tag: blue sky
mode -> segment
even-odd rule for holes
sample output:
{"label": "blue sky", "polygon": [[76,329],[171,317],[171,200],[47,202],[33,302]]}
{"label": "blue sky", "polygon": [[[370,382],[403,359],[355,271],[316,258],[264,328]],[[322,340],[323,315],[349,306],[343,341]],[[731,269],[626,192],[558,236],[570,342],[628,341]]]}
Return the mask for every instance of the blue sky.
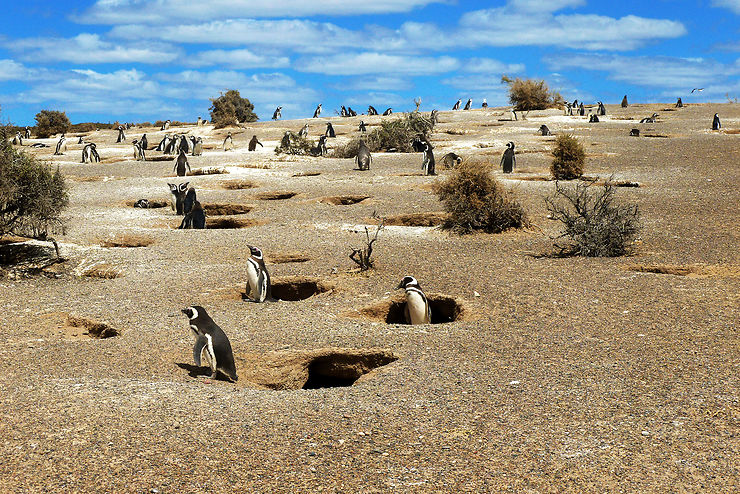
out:
{"label": "blue sky", "polygon": [[[209,98],[227,89],[237,89],[254,103],[261,120],[269,119],[276,105],[283,105],[283,118],[307,118],[320,101],[327,116],[344,104],[364,113],[370,103],[381,111],[390,106],[397,111],[413,109],[413,98],[422,97],[422,110],[449,109],[458,98],[473,98],[476,108],[485,97],[491,106],[506,104],[506,87],[500,83],[501,75],[543,78],[567,99],[618,103],[625,93],[632,102],[672,102],[680,95],[685,102],[723,101],[740,96],[740,0],[631,1],[543,0],[471,1],[436,0],[213,0],[198,2],[179,0],[60,0],[53,2],[28,0],[4,4],[0,32],[0,102],[3,120],[30,126],[39,109],[65,110],[72,121],[150,121],[167,119],[193,121],[199,116],[208,117]],[[693,87],[706,88],[702,93],[689,94]]]}

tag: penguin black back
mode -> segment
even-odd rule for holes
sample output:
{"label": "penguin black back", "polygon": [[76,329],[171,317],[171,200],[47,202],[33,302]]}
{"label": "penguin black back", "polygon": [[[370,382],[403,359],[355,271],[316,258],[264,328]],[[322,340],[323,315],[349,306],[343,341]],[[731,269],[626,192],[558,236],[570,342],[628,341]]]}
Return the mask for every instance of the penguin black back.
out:
{"label": "penguin black back", "polygon": [[502,168],[504,173],[511,173],[516,164],[515,150],[515,146],[513,142],[507,143],[507,148],[504,152],[501,161]]}

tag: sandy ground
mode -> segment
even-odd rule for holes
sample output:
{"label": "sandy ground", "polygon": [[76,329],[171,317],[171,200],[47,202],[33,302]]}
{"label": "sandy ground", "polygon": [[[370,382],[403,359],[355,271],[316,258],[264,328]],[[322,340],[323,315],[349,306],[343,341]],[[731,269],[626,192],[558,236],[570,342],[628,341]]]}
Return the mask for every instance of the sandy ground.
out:
{"label": "sandy ground", "polygon": [[[362,492],[730,492],[740,490],[740,342],[738,335],[740,276],[740,134],[708,131],[713,113],[719,112],[726,130],[740,129],[738,105],[691,105],[679,111],[661,111],[671,105],[633,105],[625,110],[613,105],[598,125],[554,111],[529,113],[527,120],[511,121],[504,109],[442,112],[433,139],[437,160],[448,151],[497,164],[507,141],[517,142],[519,168],[511,176],[495,175],[516,193],[534,224],[528,231],[458,237],[433,228],[394,226],[382,231],[375,247],[376,269],[366,274],[352,273],[351,248],[361,246],[370,217],[441,211],[429,185],[439,178],[420,176],[421,154],[377,154],[371,172],[355,172],[352,159],[278,157],[272,151],[285,130],[299,130],[306,121],[259,122],[234,132],[235,151],[218,150],[226,131],[192,127],[170,129],[204,137],[205,155],[189,158],[192,168],[223,166],[229,174],[173,178],[171,161],[135,162],[130,141],[146,132],[151,148],[164,134],[156,129],[130,129],[127,143],[115,144],[115,131],[96,131],[83,138],[97,143],[103,164],[80,164],[81,145],[71,144],[63,157],[51,157],[56,139],[43,140],[53,147],[25,150],[60,166],[72,185],[67,232],[58,239],[67,262],[52,276],[0,280],[0,443],[5,453],[0,468],[2,492],[312,492],[323,491]],[[552,192],[554,182],[522,179],[548,176],[550,138],[535,134],[543,122],[554,132],[573,132],[586,145],[588,175],[636,181],[641,187],[619,189],[619,198],[640,204],[643,228],[633,256],[610,259],[557,259],[537,256],[548,249],[560,226],[547,219],[543,197]],[[391,352],[398,359],[361,377],[352,387],[271,390],[267,383],[294,360],[327,347]],[[407,274],[417,277],[426,292],[456,297],[465,314],[456,322],[414,327],[370,319],[361,309],[389,302],[400,279]],[[194,377],[191,333],[180,308],[201,304],[231,338],[241,378],[237,384]],[[248,228],[178,231],[179,218],[168,208],[140,210],[129,205],[139,198],[168,200],[167,183],[190,180],[204,206],[220,204],[253,205],[241,218]],[[302,301],[257,304],[241,301],[249,243],[263,248],[273,278],[309,277],[329,290]],[[68,324],[67,313],[110,324],[119,336],[99,340]],[[382,117],[330,118],[338,134],[330,148],[354,136],[360,118],[375,126]],[[77,276],[93,264],[121,276],[111,279]],[[146,239],[139,248],[101,248],[106,240]],[[351,205],[334,205],[320,198],[357,195],[369,198]],[[263,200],[259,194],[278,191],[296,192],[287,200]],[[256,188],[228,190],[224,182],[252,180]],[[310,120],[310,137],[323,132],[327,119]],[[245,145],[256,134],[265,146],[250,154]],[[654,125],[636,123],[655,110],[661,117]],[[632,127],[662,137],[627,137]]]}

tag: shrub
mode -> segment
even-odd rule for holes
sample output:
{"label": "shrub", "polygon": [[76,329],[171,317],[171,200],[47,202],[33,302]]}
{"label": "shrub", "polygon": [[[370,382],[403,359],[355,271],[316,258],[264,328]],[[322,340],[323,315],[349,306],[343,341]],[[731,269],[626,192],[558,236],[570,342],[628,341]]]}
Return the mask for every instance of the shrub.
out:
{"label": "shrub", "polygon": [[[574,255],[594,257],[613,257],[625,254],[639,230],[639,212],[636,204],[614,204],[614,197],[616,188],[611,178],[602,186],[596,186],[593,181],[580,182],[571,187],[556,182],[556,190],[552,196],[545,198],[547,208],[552,218],[564,224],[565,230],[558,238],[565,238],[569,241],[564,245],[554,244],[559,250],[559,255]],[[596,191],[591,190],[592,186],[599,187]]]}
{"label": "shrub", "polygon": [[235,90],[228,90],[225,94],[221,93],[219,97],[211,100],[212,106],[209,108],[211,119],[216,128],[221,128],[238,124],[238,123],[251,122],[258,120],[258,116],[253,111],[255,106],[247,99],[241,97],[239,91]]}
{"label": "shrub", "polygon": [[36,134],[41,138],[47,138],[55,134],[67,132],[71,125],[66,113],[57,111],[43,110],[35,115],[36,125]]}
{"label": "shrub", "polygon": [[550,91],[548,86],[544,80],[524,79],[517,78],[513,80],[503,75],[502,82],[509,84],[509,102],[514,105],[514,111],[543,110],[549,108],[562,106],[564,102],[563,98],[558,92]]}
{"label": "shrub", "polygon": [[386,151],[394,150],[398,152],[413,152],[412,141],[418,137],[428,140],[435,123],[428,117],[418,112],[414,112],[400,118],[383,122],[367,136],[362,138],[356,138],[342,146],[338,146],[333,150],[332,157],[339,158],[352,158],[356,156],[361,139],[365,142],[371,152]]}
{"label": "shrub", "polygon": [[293,132],[288,131],[284,136],[279,144],[275,149],[275,154],[306,155],[311,155],[313,150],[317,146],[313,141],[308,139]]}
{"label": "shrub", "polygon": [[520,228],[527,225],[526,213],[510,192],[506,191],[493,177],[488,164],[466,162],[456,168],[447,179],[435,185],[435,191],[449,215],[442,226],[459,234],[467,234],[477,230],[482,230],[487,233],[498,233],[513,228]]}
{"label": "shrub", "polygon": [[569,180],[582,177],[585,159],[585,152],[578,139],[569,134],[560,134],[556,137],[555,146],[552,152],[554,159],[551,165],[551,173],[554,179],[559,180]]}
{"label": "shrub", "polygon": [[7,128],[0,128],[0,236],[11,234],[43,239],[56,228],[62,226],[61,213],[68,204],[68,193],[64,178],[58,168],[55,172],[47,165],[24,153],[17,152],[6,140],[8,133]]}

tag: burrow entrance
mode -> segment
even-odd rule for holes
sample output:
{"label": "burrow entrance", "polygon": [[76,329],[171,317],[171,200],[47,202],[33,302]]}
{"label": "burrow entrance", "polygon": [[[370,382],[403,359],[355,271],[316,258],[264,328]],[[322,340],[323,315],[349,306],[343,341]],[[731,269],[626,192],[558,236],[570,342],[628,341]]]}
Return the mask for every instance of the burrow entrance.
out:
{"label": "burrow entrance", "polygon": [[[166,200],[158,199],[153,199],[151,200],[146,200],[146,208],[153,209],[169,207],[171,205],[170,201]],[[130,207],[137,207],[136,205],[138,202],[141,206],[140,200],[129,200],[124,203]]]}
{"label": "burrow entrance", "polygon": [[273,278],[271,281],[273,297],[279,300],[288,301],[298,301],[305,300],[315,295],[332,291],[335,287],[334,283],[327,282],[317,278],[298,276],[289,276],[285,277]]}
{"label": "burrow entrance", "polygon": [[343,195],[339,196],[331,196],[320,198],[318,202],[322,203],[334,205],[351,205],[359,203],[364,201],[370,198],[370,196],[362,195]]}
{"label": "burrow entrance", "polygon": [[118,235],[112,236],[105,239],[100,242],[101,247],[112,248],[133,248],[146,247],[151,245],[155,242],[154,238],[145,235],[135,234],[120,234]]}
{"label": "burrow entrance", "polygon": [[273,191],[269,192],[264,192],[256,195],[255,198],[262,200],[284,200],[289,199],[297,195],[299,192],[289,191]]}
{"label": "burrow entrance", "polygon": [[207,215],[212,216],[222,216],[246,214],[254,209],[254,205],[226,203],[212,203],[203,205]]}
{"label": "burrow entrance", "polygon": [[[439,324],[476,319],[474,312],[461,300],[442,294],[432,293],[427,295],[432,314],[431,324]],[[356,317],[360,317],[389,324],[407,324],[405,317],[406,298],[404,293],[399,293],[386,300],[364,307],[349,315]]]}
{"label": "burrow entrance", "polygon": [[239,229],[263,225],[267,223],[266,221],[254,219],[242,219],[227,217],[207,217],[206,224],[207,229]]}
{"label": "burrow entrance", "polygon": [[296,252],[276,252],[278,253],[273,253],[266,258],[267,264],[275,264],[298,263],[302,263],[311,260],[311,258],[304,254]]}
{"label": "burrow entrance", "polygon": [[40,318],[51,321],[51,327],[47,324],[38,325],[45,328],[47,332],[60,334],[67,339],[104,339],[114,337],[120,334],[119,330],[105,322],[92,319],[78,315],[61,312],[47,313]]}

